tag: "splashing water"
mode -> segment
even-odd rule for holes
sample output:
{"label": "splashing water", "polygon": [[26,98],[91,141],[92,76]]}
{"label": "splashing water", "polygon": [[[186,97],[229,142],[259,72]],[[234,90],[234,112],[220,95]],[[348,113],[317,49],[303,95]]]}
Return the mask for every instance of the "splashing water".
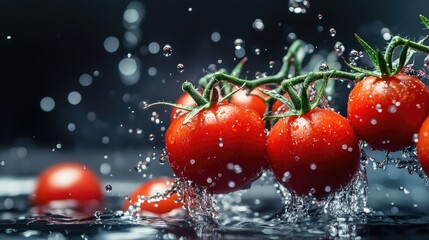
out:
{"label": "splashing water", "polygon": [[308,0],[289,0],[288,7],[289,7],[289,11],[296,14],[302,14],[306,13],[310,6],[310,4]]}

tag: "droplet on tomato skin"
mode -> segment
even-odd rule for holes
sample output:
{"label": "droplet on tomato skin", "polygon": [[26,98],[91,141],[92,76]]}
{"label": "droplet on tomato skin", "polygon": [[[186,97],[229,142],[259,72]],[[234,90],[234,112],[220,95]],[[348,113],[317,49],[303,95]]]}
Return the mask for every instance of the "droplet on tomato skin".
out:
{"label": "droplet on tomato skin", "polygon": [[235,183],[234,181],[230,181],[229,180],[228,185],[230,188],[234,188],[236,184]]}
{"label": "droplet on tomato skin", "polygon": [[345,144],[343,144],[342,147],[343,150],[347,150],[348,146]]}
{"label": "droplet on tomato skin", "polygon": [[315,170],[317,169],[317,165],[315,163],[311,163],[310,165],[310,169],[314,171]]}
{"label": "droplet on tomato skin", "polygon": [[224,146],[224,142],[223,138],[219,138],[219,147],[223,148],[222,147]]}
{"label": "droplet on tomato skin", "polygon": [[283,176],[282,179],[283,182],[286,182],[292,177],[290,172],[288,171],[286,171]]}
{"label": "droplet on tomato skin", "polygon": [[377,111],[377,112],[381,113],[382,111],[382,105],[380,104],[376,104],[375,108]]}
{"label": "droplet on tomato skin", "polygon": [[210,183],[209,184],[213,182],[212,178],[208,177],[206,181],[208,182],[206,183]]}
{"label": "droplet on tomato skin", "polygon": [[371,119],[370,121],[371,125],[376,125],[377,124],[377,120],[375,119]]}
{"label": "droplet on tomato skin", "polygon": [[397,110],[396,106],[392,105],[388,107],[388,112],[391,113],[396,113],[397,111]]}
{"label": "droplet on tomato skin", "polygon": [[331,190],[332,190],[330,186],[328,186],[330,185],[326,186],[324,190],[326,190],[324,191],[328,193],[331,192]]}

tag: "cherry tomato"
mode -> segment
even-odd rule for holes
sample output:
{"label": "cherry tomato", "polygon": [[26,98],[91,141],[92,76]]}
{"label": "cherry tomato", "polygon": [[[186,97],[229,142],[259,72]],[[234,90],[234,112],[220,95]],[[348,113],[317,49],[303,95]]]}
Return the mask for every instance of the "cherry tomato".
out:
{"label": "cherry tomato", "polygon": [[350,182],[358,169],[360,158],[360,152],[357,138],[351,126],[347,120],[339,114],[327,109],[316,108],[301,116],[293,116],[280,119],[273,127],[268,137],[267,145],[269,164],[277,181],[296,194],[302,196],[310,193],[317,198],[319,198],[336,191]]}
{"label": "cherry tomato", "polygon": [[[179,97],[176,102],[176,104],[182,105],[185,106],[195,106],[196,104],[192,97],[187,93],[185,93]],[[188,112],[188,111],[176,108],[172,108],[172,111],[170,117],[170,122],[171,122],[176,119]]]}
{"label": "cherry tomato", "polygon": [[[230,103],[241,106],[246,106],[253,109],[263,118],[266,111],[266,104],[264,100],[267,96],[266,94],[262,93],[259,89],[255,88],[249,93],[247,89],[244,89],[240,90],[232,95]],[[268,90],[268,88],[266,87],[261,87],[263,88]]]}
{"label": "cherry tomato", "polygon": [[43,171],[38,177],[35,190],[31,200],[33,205],[40,206],[44,206],[49,204],[53,201],[61,201],[68,202],[64,205],[69,207],[68,203],[77,208],[85,208],[90,205],[97,206],[102,203],[103,195],[101,189],[101,184],[99,178],[89,169],[82,164],[71,162],[63,162],[54,165]]}
{"label": "cherry tomato", "polygon": [[185,117],[183,116],[172,122],[166,133],[166,147],[173,172],[179,177],[187,180],[191,180],[197,185],[205,188],[212,193],[229,193],[246,187],[259,176],[266,162],[266,137],[264,123],[259,114],[250,108],[223,103],[201,111],[188,122],[184,124]]}
{"label": "cherry tomato", "polygon": [[357,83],[350,93],[348,101],[348,118],[359,138],[367,142],[372,148],[380,150],[396,151],[408,146],[414,145],[413,136],[419,129],[424,120],[429,114],[429,92],[427,88],[419,79],[401,73],[391,77],[378,78],[371,76],[365,78]]}
{"label": "cherry tomato", "polygon": [[421,165],[426,175],[429,175],[429,116],[423,123],[418,133],[417,152],[418,158]]}
{"label": "cherry tomato", "polygon": [[[148,197],[157,195],[158,194],[164,194],[166,190],[171,189],[174,184],[174,180],[166,177],[159,178],[153,179],[144,183],[133,192],[129,198],[130,201],[126,201],[123,208],[126,212],[131,204],[135,203],[140,196],[144,196]],[[169,197],[165,199],[158,201],[149,202],[145,201],[140,204],[140,210],[146,212],[150,212],[156,214],[165,214],[182,207],[184,205],[180,202],[177,202],[179,196],[176,194],[174,194]]]}

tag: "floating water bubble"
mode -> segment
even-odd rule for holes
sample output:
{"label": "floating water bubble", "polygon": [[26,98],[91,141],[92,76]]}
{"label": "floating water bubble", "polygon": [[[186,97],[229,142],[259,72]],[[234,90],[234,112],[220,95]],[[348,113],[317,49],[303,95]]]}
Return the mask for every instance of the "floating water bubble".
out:
{"label": "floating water bubble", "polygon": [[97,117],[96,113],[91,111],[91,113],[90,111],[87,115],[87,119],[90,121],[95,121]]}
{"label": "floating water bubble", "polygon": [[331,37],[335,37],[337,32],[336,33],[336,29],[334,28],[330,28],[329,31]]}
{"label": "floating water bubble", "polygon": [[[139,173],[148,168],[149,162],[147,161],[140,161],[136,163],[135,168],[134,166],[135,171],[139,172]],[[150,157],[149,160],[150,162]]]}
{"label": "floating water bubble", "polygon": [[160,118],[158,117],[160,117],[158,113],[156,112],[152,112],[151,116],[151,120],[150,118],[151,122],[152,122],[156,124],[160,124],[161,122]]}
{"label": "floating water bubble", "polygon": [[53,98],[49,97],[45,97],[43,98],[42,98],[40,102],[40,106],[43,111],[48,112],[52,111],[55,107],[55,102]]}
{"label": "floating water bubble", "polygon": [[253,23],[252,25],[254,29],[258,31],[262,31],[264,28],[264,24],[262,20],[260,19],[256,19]]}
{"label": "floating water bubble", "polygon": [[319,20],[323,19],[323,15],[322,14],[318,14],[318,18]]}
{"label": "floating water bubble", "polygon": [[[259,48],[256,48],[254,51],[256,55],[260,55],[261,51]],[[429,64],[429,61],[428,62]]]}
{"label": "floating water bubble", "polygon": [[275,61],[271,60],[270,62],[269,60],[269,68],[273,68],[275,64]]}
{"label": "floating water bubble", "polygon": [[192,12],[193,8],[192,10],[192,7],[189,7],[188,10],[188,12]]}
{"label": "floating water bubble", "polygon": [[329,71],[329,67],[326,62],[322,62],[319,67],[319,71],[324,72]]}
{"label": "floating water bubble", "polygon": [[80,93],[76,91],[73,91],[69,93],[67,99],[68,97],[68,102],[73,105],[76,105],[80,103],[82,98],[81,94]]}
{"label": "floating water bubble", "polygon": [[236,57],[239,58],[243,58],[245,56],[246,52],[244,48],[239,48],[241,49],[236,49],[235,52],[234,51]]}
{"label": "floating water bubble", "polygon": [[139,81],[140,75],[140,67],[138,61],[138,59],[134,57],[128,57],[123,59],[119,62],[118,67],[120,74],[121,80],[125,85],[130,86],[135,84]]}
{"label": "floating water bubble", "polygon": [[358,51],[353,49],[350,52],[349,56],[349,60],[350,62],[354,62],[360,58],[360,55]]}
{"label": "floating water bubble", "polygon": [[9,35],[5,38],[8,40],[12,39],[12,36]]}
{"label": "floating water bubble", "polygon": [[4,160],[3,159],[0,163],[1,166],[5,166],[5,164],[6,164]]}
{"label": "floating water bubble", "polygon": [[292,41],[296,40],[297,36],[295,33],[292,32],[288,34],[287,39],[292,42]]}
{"label": "floating water bubble", "polygon": [[211,35],[211,40],[214,42],[219,42],[221,38],[221,36],[219,32],[213,32]]}
{"label": "floating water bubble", "polygon": [[345,50],[345,46],[340,42],[336,42],[334,46],[334,49],[337,55],[338,56],[342,56]]}
{"label": "floating water bubble", "polygon": [[93,81],[92,76],[88,74],[83,74],[79,77],[79,81],[80,85],[86,87],[91,85]]}
{"label": "floating water bubble", "polygon": [[170,57],[172,55],[172,51],[173,51],[171,46],[168,44],[166,44],[163,48],[163,55],[166,57]]}
{"label": "floating water bubble", "polygon": [[155,135],[153,134],[149,134],[149,140],[152,141],[155,139]]}
{"label": "floating water bubble", "polygon": [[148,45],[148,49],[151,54],[157,54],[160,50],[160,45],[156,42],[152,42]]}
{"label": "floating water bubble", "polygon": [[100,167],[100,171],[103,175],[107,175],[110,174],[111,170],[111,165],[109,163],[105,162],[101,164]]}
{"label": "floating water bubble", "polygon": [[185,68],[183,64],[179,63],[177,66],[177,70],[181,73],[183,72]]}
{"label": "floating water bubble", "polygon": [[385,27],[383,28],[382,28],[380,32],[384,40],[389,41],[392,37],[392,35],[389,28]]}
{"label": "floating water bubble", "polygon": [[310,6],[310,4],[308,0],[289,0],[288,7],[290,12],[298,14],[302,13],[302,14],[306,13]]}
{"label": "floating water bubble", "polygon": [[104,41],[104,48],[107,52],[112,53],[116,52],[118,50],[119,46],[119,41],[116,37],[112,36],[108,36]]}
{"label": "floating water bubble", "polygon": [[109,184],[108,183],[105,187],[105,190],[108,192],[112,191],[112,186]]}
{"label": "floating water bubble", "polygon": [[234,43],[235,49],[238,50],[242,49],[244,46],[244,41],[242,39],[238,38],[234,41]]}

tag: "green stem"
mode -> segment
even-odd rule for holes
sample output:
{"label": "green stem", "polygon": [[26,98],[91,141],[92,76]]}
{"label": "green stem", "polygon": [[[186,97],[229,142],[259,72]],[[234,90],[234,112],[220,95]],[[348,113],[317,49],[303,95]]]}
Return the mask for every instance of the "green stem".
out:
{"label": "green stem", "polygon": [[311,74],[311,78],[312,82],[313,82],[319,79],[328,78],[335,78],[348,80],[355,81],[361,80],[363,78],[368,75],[361,73],[352,73],[343,71],[333,70],[329,70],[331,71],[321,72],[316,72],[298,76],[288,79],[284,80],[282,83],[282,88],[285,92],[288,84],[293,85],[303,83]]}
{"label": "green stem", "polygon": [[214,86],[218,81],[216,78],[212,78],[208,83],[205,88],[203,94],[203,98],[208,101],[210,101],[210,97],[211,91]]}
{"label": "green stem", "polygon": [[193,86],[190,82],[184,82],[182,85],[182,87],[183,91],[188,93],[194,100],[196,102],[197,106],[202,106],[208,103],[208,101],[202,96],[201,95]]}
{"label": "green stem", "polygon": [[413,49],[429,54],[429,46],[416,42],[397,36],[394,36],[388,45],[386,49],[385,55],[384,57],[387,63],[389,68],[392,68],[393,54],[395,49],[400,46],[405,45],[408,41],[408,46]]}

